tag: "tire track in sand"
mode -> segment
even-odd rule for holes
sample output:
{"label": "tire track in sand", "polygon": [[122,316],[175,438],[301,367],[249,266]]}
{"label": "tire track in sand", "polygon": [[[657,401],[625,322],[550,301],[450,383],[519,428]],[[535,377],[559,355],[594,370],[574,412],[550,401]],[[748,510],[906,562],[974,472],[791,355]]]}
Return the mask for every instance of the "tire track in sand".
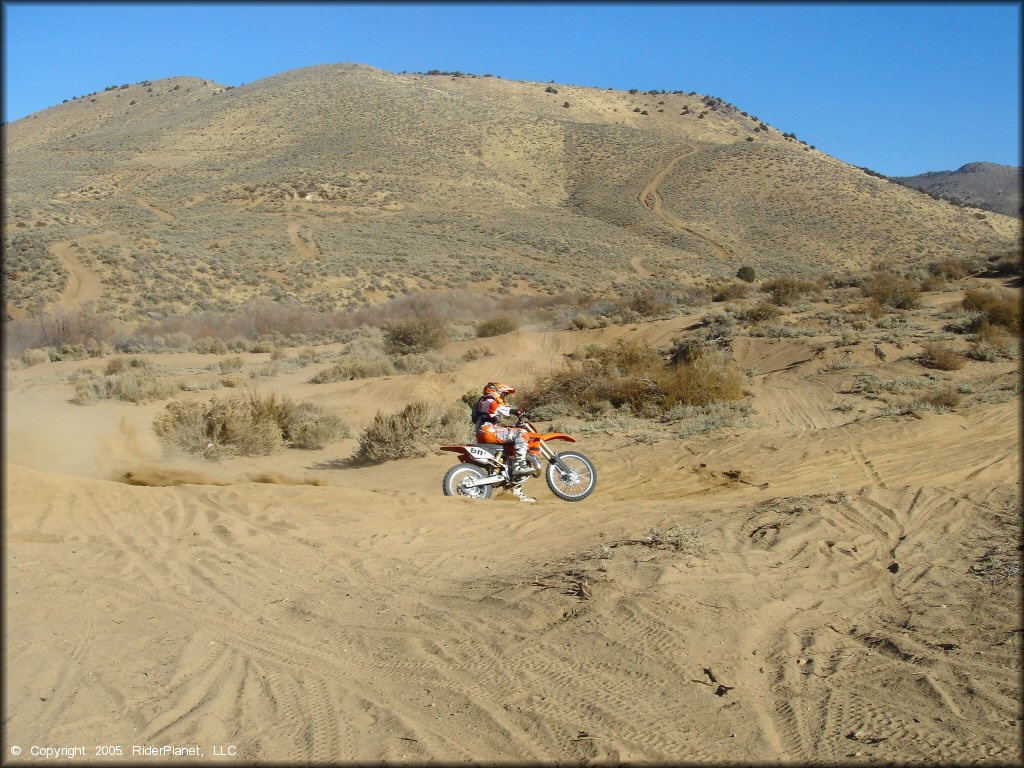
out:
{"label": "tire track in sand", "polygon": [[674,169],[681,160],[696,153],[696,150],[689,150],[673,157],[654,177],[643,189],[638,196],[638,201],[671,229],[684,232],[710,245],[720,259],[725,259],[731,255],[727,249],[719,243],[705,235],[687,226],[679,219],[664,209],[663,200],[658,190],[664,180]]}

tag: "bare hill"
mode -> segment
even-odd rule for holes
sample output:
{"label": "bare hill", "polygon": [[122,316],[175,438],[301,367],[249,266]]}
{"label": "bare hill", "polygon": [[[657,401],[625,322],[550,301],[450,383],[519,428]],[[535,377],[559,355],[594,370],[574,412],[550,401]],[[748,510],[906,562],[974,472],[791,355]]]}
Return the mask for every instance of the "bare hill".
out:
{"label": "bare hill", "polygon": [[429,288],[503,289],[526,293],[630,291],[651,284],[673,287],[734,274],[748,264],[764,276],[859,269],[878,263],[916,265],[946,257],[985,255],[1007,249],[1017,240],[1017,222],[998,214],[970,211],[927,197],[829,157],[722,101],[694,93],[638,93],[470,76],[398,74],[344,63],[300,69],[232,89],[189,77],[121,87],[65,103],[5,126],[5,253],[7,311],[21,315],[36,304],[93,300],[102,312],[125,319],[229,308],[257,299],[295,300],[319,310],[353,308]]}
{"label": "bare hill", "polygon": [[1019,217],[1022,213],[1021,202],[1021,168],[986,162],[968,163],[955,171],[936,171],[908,177],[893,177],[894,181],[923,191],[931,195],[985,210],[997,212],[1009,216]]}

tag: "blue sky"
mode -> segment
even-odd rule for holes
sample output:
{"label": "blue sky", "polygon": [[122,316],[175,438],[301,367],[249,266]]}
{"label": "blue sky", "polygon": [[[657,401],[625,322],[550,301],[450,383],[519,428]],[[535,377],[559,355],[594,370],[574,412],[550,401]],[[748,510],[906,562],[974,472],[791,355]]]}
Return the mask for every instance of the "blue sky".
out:
{"label": "blue sky", "polygon": [[458,70],[513,79],[607,87],[693,91],[718,97],[844,161],[890,175],[911,175],[932,170],[952,170],[975,160],[1020,166],[1020,3],[737,3],[565,4],[543,3],[335,3],[125,4],[4,2],[4,119],[8,121],[111,85],[187,74],[236,86],[295,68],[324,63],[357,62],[392,71]]}

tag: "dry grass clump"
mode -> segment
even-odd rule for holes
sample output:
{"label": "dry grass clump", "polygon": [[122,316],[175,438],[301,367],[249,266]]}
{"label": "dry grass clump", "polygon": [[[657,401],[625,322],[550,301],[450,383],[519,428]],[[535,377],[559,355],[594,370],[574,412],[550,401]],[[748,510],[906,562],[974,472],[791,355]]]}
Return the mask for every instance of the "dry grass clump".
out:
{"label": "dry grass clump", "polygon": [[383,329],[386,350],[392,354],[411,354],[422,353],[437,349],[444,345],[446,340],[445,327],[443,323],[438,317],[428,314],[402,321],[394,322]]}
{"label": "dry grass clump", "polygon": [[920,288],[917,282],[913,280],[888,271],[882,271],[875,274],[864,283],[861,289],[866,297],[876,300],[880,306],[892,309],[913,309],[918,307],[920,299]]}
{"label": "dry grass clump", "polygon": [[762,284],[760,290],[769,294],[771,302],[779,306],[789,305],[793,304],[805,294],[819,290],[820,286],[817,282],[790,277],[778,277]]}
{"label": "dry grass clump", "polygon": [[129,402],[139,403],[171,397],[179,391],[179,387],[175,382],[160,378],[148,360],[137,358],[126,359],[119,356],[109,361],[103,377],[85,379],[76,383],[73,401],[78,404],[93,404],[106,399],[117,399]]}
{"label": "dry grass clump", "polygon": [[920,398],[921,401],[927,403],[937,410],[950,410],[958,406],[962,401],[962,396],[954,391],[948,390],[941,391],[927,394]]}
{"label": "dry grass clump", "polygon": [[1001,327],[1016,335],[1021,335],[1021,310],[1019,297],[1013,290],[997,290],[985,288],[980,288],[966,291],[962,303],[964,309],[973,312],[979,313],[983,319],[991,325]]}
{"label": "dry grass clump", "polygon": [[656,348],[621,340],[610,346],[589,345],[567,359],[564,368],[541,377],[533,389],[522,397],[523,406],[531,410],[544,409],[554,412],[600,413],[609,409],[627,407],[636,415],[648,417],[660,416],[680,404],[698,406],[723,401],[738,400],[742,395],[742,377],[721,351],[691,351],[692,359],[666,364],[666,356]]}
{"label": "dry grass clump", "polygon": [[373,421],[360,435],[355,458],[359,462],[376,463],[402,458],[423,456],[445,443],[457,443],[471,440],[471,428],[466,409],[460,404],[448,407],[433,405],[420,401],[414,401],[405,406],[401,411],[391,414],[377,413]]}
{"label": "dry grass clump", "polygon": [[310,379],[310,383],[320,384],[390,375],[395,373],[395,366],[389,361],[385,359],[377,360],[347,359],[317,373]]}
{"label": "dry grass clump", "polygon": [[483,338],[497,336],[513,332],[518,330],[518,323],[514,318],[502,315],[485,320],[478,323],[476,327],[476,337]]}
{"label": "dry grass clump", "polygon": [[280,397],[275,394],[265,395],[252,390],[222,398],[215,398],[206,403],[195,401],[172,402],[154,420],[154,429],[161,438],[190,452],[202,452],[209,458],[224,455],[267,455],[288,446],[311,449],[318,448],[351,434],[349,427],[340,417],[325,412],[321,406],[305,401],[296,402],[287,397]]}
{"label": "dry grass clump", "polygon": [[946,371],[957,370],[963,367],[965,363],[963,356],[957,352],[938,342],[927,342],[922,345],[924,353],[920,360],[921,364],[927,367]]}

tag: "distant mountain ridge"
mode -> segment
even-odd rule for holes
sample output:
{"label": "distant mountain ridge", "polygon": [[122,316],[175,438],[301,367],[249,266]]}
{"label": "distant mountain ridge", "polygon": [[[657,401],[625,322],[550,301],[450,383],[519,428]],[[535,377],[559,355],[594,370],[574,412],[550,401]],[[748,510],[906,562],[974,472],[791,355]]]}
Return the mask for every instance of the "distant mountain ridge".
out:
{"label": "distant mountain ridge", "polygon": [[926,192],[932,196],[1018,218],[1022,215],[1022,168],[987,162],[971,162],[954,171],[935,171],[907,177],[890,177],[893,181]]}
{"label": "distant mountain ridge", "polygon": [[348,311],[418,292],[449,289],[489,296],[577,293],[627,296],[651,289],[671,291],[732,278],[743,265],[766,277],[863,271],[878,263],[917,268],[939,259],[984,256],[1015,246],[1017,220],[940,201],[829,156],[719,98],[690,91],[627,91],[453,73],[393,73],[358,64],[329,64],[293,70],[233,88],[186,76],[127,85],[67,101],[4,126],[4,258],[6,307],[22,316],[41,304],[76,305],[92,301],[101,313],[126,320],[231,310],[265,300],[326,311]]}

